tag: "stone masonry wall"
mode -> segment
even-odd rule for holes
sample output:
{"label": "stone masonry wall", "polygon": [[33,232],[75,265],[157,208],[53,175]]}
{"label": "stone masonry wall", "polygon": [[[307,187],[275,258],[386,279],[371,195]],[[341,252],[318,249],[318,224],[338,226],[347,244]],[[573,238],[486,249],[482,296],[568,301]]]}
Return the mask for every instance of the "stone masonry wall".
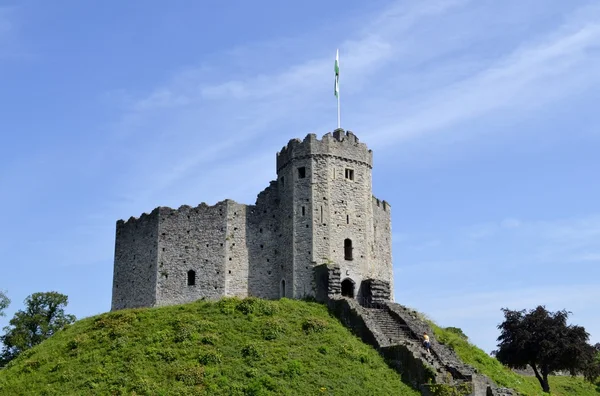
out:
{"label": "stone masonry wall", "polygon": [[247,206],[227,199],[227,217],[225,243],[225,263],[226,267],[225,278],[225,295],[229,296],[246,297],[248,293],[249,261],[249,252],[247,244]]}
{"label": "stone masonry wall", "polygon": [[[168,208],[160,208],[158,273],[157,298],[157,305],[168,305],[188,302],[203,298],[218,298],[225,295],[226,249],[225,245],[227,232],[227,201],[222,201],[213,206],[202,204],[194,208],[183,206],[176,210]],[[188,271],[195,271],[195,285],[188,285]]]}
{"label": "stone masonry wall", "polygon": [[157,259],[158,210],[154,210],[151,214],[144,214],[138,219],[132,217],[126,222],[119,220],[116,226],[115,256],[111,310],[115,310],[130,307],[142,307],[154,305],[156,300],[155,290],[157,281],[156,277]]}
{"label": "stone masonry wall", "polygon": [[380,200],[372,196],[374,240],[371,252],[373,263],[377,263],[373,267],[372,277],[375,279],[385,280],[389,282],[392,293],[390,297],[391,301],[394,301],[394,280],[392,256],[392,247],[391,210],[391,206],[385,201]]}
{"label": "stone masonry wall", "polygon": [[283,267],[284,262],[282,258],[285,250],[281,245],[279,236],[282,232],[280,228],[280,213],[278,193],[279,188],[275,180],[264,191],[259,194],[255,205],[247,207],[246,240],[248,252],[248,295],[272,299],[279,298],[281,294],[281,280],[285,277]]}
{"label": "stone masonry wall", "polygon": [[[294,238],[295,227],[294,220],[295,207],[293,197],[295,192],[294,183],[294,167],[288,166],[278,171],[278,194],[276,202],[278,208],[278,212],[273,214],[273,220],[277,222],[271,243],[275,245],[280,252],[280,282],[285,284],[285,297],[292,298],[296,297],[295,291],[294,264],[295,255]],[[281,285],[279,289],[284,289]]]}

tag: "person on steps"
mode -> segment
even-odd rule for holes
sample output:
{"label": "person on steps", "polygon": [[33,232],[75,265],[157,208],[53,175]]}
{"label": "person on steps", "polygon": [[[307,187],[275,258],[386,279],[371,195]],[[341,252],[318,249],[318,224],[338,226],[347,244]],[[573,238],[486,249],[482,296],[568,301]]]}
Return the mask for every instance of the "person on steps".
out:
{"label": "person on steps", "polygon": [[423,335],[423,345],[429,354],[430,352],[431,354],[430,349],[430,341],[429,337],[426,332]]}

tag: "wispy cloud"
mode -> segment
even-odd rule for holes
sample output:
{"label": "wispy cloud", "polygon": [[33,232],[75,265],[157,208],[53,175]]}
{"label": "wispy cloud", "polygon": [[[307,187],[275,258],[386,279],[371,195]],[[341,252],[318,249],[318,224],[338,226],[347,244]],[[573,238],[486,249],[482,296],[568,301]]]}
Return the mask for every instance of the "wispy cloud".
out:
{"label": "wispy cloud", "polygon": [[[481,31],[461,24],[464,19],[488,19],[496,16],[488,10],[486,15],[468,1],[447,1],[430,2],[397,2],[357,29],[347,29],[350,33],[342,42],[342,86],[343,104],[349,112],[343,115],[364,140],[381,151],[393,147],[395,143],[432,136],[443,139],[449,127],[500,109],[513,113],[539,106],[600,82],[600,58],[594,50],[600,41],[600,25],[589,10],[585,14],[578,10],[561,26],[540,37],[535,36],[514,44],[504,53],[476,60],[468,56],[469,46],[483,40]],[[285,136],[302,136],[311,131],[325,132],[331,128],[335,103],[331,98],[331,63],[333,47],[328,51],[322,43],[305,43],[297,39],[298,46],[306,51],[305,61],[295,64],[285,64],[281,58],[277,65],[255,75],[246,75],[226,66],[223,74],[215,74],[214,67],[208,64],[176,74],[169,82],[134,102],[123,119],[127,135],[136,130],[158,137],[144,149],[153,151],[180,141],[177,137],[185,138],[189,146],[210,146],[215,156],[242,153],[235,148],[265,135],[266,130],[286,130]],[[176,159],[166,158],[169,175],[161,174],[161,179],[176,181],[205,165],[207,161],[199,160],[203,155],[194,150],[181,150]],[[271,59],[273,53],[286,50],[276,45],[258,47],[263,53],[236,50],[225,56],[249,58],[225,63],[235,65],[261,63],[260,57]],[[267,144],[257,148],[259,156],[272,152],[276,145]],[[231,131],[234,139],[222,139],[222,131]],[[145,162],[138,167],[154,172],[152,165]],[[244,75],[239,79],[217,79],[231,75]],[[428,88],[425,95],[415,91],[419,86]],[[437,82],[438,86],[430,87],[427,79]],[[293,127],[287,123],[290,118],[295,120]]]}
{"label": "wispy cloud", "polygon": [[600,58],[594,50],[600,46],[600,23],[584,19],[579,21],[574,21],[550,35],[543,42],[530,45],[524,44],[513,52],[470,77],[434,92],[430,96],[407,106],[405,102],[381,103],[387,107],[396,107],[400,112],[399,116],[383,121],[368,138],[372,141],[385,142],[388,146],[393,140],[402,141],[415,138],[434,131],[440,131],[452,125],[481,116],[494,110],[519,111],[542,105],[547,102],[558,99],[570,94],[573,90],[589,88],[589,84],[598,84],[600,80]]}
{"label": "wispy cloud", "polygon": [[[122,186],[129,186],[137,197],[151,196],[200,170],[208,178],[213,172],[205,170],[226,156],[232,158],[269,158],[291,138],[315,131],[322,133],[331,128],[331,122],[327,122],[324,109],[333,109],[331,86],[331,66],[333,49],[324,52],[322,45],[315,50],[326,55],[314,58],[309,52],[305,60],[295,65],[279,62],[279,66],[258,74],[239,79],[218,81],[218,77],[244,75],[225,66],[224,74],[215,76],[214,66],[205,64],[196,69],[191,68],[179,73],[144,97],[131,101],[131,95],[121,92],[118,97],[128,98],[129,103],[114,136],[119,145],[128,145],[127,141],[136,140],[137,148],[150,155],[137,157],[136,162],[128,163],[132,170],[123,175],[136,174],[135,179],[125,181]],[[399,49],[394,43],[394,35],[405,33],[424,19],[438,17],[453,8],[463,5],[466,1],[436,1],[429,4],[410,3],[410,7],[394,6],[383,11],[364,28],[346,39],[341,46],[344,54],[344,71],[349,87],[373,76],[396,56]],[[271,52],[282,50],[276,46],[258,47],[270,54],[239,50],[229,53],[228,57],[250,56],[242,62],[225,62],[225,65],[252,64],[255,59],[263,57],[269,58]],[[155,164],[156,153],[171,151],[177,145],[177,156],[159,155],[161,159],[160,168]],[[267,130],[285,131],[285,135],[271,133],[270,138],[279,138],[271,141],[261,138]],[[304,42],[298,47],[313,50],[312,43]],[[153,139],[140,144],[141,133]],[[255,143],[253,151],[243,150],[251,142]],[[264,166],[273,166],[269,160]],[[145,186],[140,194],[140,185]]]}

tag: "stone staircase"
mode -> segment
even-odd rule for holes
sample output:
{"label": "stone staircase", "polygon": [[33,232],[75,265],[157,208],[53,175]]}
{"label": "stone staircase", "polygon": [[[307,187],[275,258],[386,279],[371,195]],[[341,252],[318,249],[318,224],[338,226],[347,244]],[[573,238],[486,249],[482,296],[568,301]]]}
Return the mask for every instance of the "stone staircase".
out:
{"label": "stone staircase", "polygon": [[[330,311],[365,342],[375,347],[386,360],[386,362],[402,376],[403,380],[421,391],[422,395],[428,396],[437,395],[440,391],[472,396],[506,396],[516,394],[509,389],[499,387],[487,377],[477,372],[477,370],[461,361],[453,350],[437,341],[430,326],[418,317],[416,312],[393,302],[351,299],[340,296],[329,296],[327,302]],[[430,336],[431,344],[431,353],[427,352],[422,344],[422,335],[426,331]]]}
{"label": "stone staircase", "polygon": [[436,356],[434,352],[428,353],[422,345],[421,339],[411,331],[408,325],[399,318],[393,317],[389,311],[384,307],[380,308],[363,308],[365,314],[371,318],[378,328],[385,341],[379,346],[384,348],[399,344],[404,346],[411,351],[414,356],[428,363],[436,373],[436,378],[440,381],[447,381],[449,377],[459,381],[465,380],[461,377],[457,378],[455,373],[454,375],[445,368],[443,362]]}
{"label": "stone staircase", "polygon": [[406,324],[402,324],[393,317],[391,315],[385,308],[365,308],[366,314],[370,316],[377,324],[381,332],[389,343],[389,345],[393,345],[403,341],[414,340],[414,338],[410,330]]}

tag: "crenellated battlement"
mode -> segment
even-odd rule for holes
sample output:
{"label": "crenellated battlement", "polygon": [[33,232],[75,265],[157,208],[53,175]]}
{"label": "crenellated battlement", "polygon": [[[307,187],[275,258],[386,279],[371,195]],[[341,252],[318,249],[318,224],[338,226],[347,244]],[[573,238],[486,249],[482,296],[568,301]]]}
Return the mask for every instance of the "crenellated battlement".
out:
{"label": "crenellated battlement", "polygon": [[372,168],[372,151],[363,143],[359,142],[359,140],[353,132],[341,129],[337,129],[332,132],[325,134],[320,141],[315,134],[308,134],[302,141],[299,139],[293,139],[277,153],[277,172],[284,168],[294,159],[300,159],[313,156],[329,156],[360,163]]}
{"label": "crenellated battlement", "polygon": [[176,209],[165,206],[158,206],[149,213],[144,212],[138,217],[132,216],[126,220],[121,219],[117,221],[117,228],[131,226],[155,216],[162,215],[164,216],[169,215],[185,214],[191,211],[201,212],[202,211],[217,211],[219,210],[224,211],[228,203],[238,204],[234,200],[228,199],[224,199],[226,200],[220,201],[213,205],[208,205],[207,203],[203,202],[195,207],[187,205],[182,205]]}
{"label": "crenellated battlement", "polygon": [[381,200],[374,196],[372,196],[372,201],[374,205],[374,207],[380,208],[384,211],[388,211],[391,209],[391,205],[386,201],[385,200]]}

